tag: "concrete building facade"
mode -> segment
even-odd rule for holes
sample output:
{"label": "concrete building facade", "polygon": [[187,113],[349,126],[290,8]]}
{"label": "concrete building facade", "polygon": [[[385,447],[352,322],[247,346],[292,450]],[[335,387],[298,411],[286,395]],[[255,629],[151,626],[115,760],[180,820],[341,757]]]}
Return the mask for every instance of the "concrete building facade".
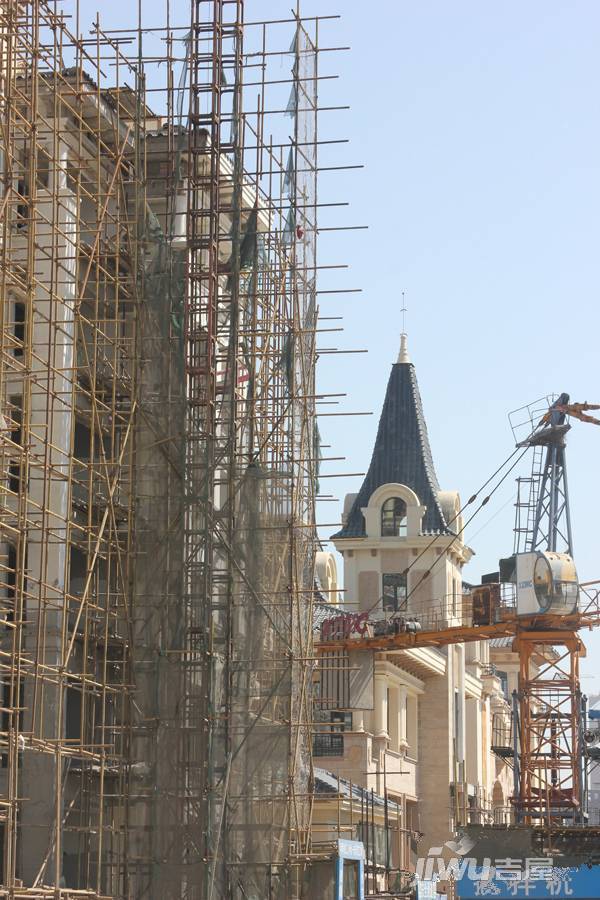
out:
{"label": "concrete building facade", "polygon": [[[204,898],[206,883],[224,896],[231,869],[244,896],[295,896],[307,867],[310,741],[310,593],[314,560],[313,469],[316,306],[314,272],[316,227],[305,227],[315,172],[302,161],[303,210],[296,213],[295,159],[274,177],[275,157],[258,171],[241,144],[241,129],[220,120],[211,132],[191,103],[207,93],[215,106],[242,83],[241,33],[242,13],[214,0],[214,34],[197,27],[203,45],[227,41],[229,68],[215,63],[219,90],[186,38],[185,86],[175,88],[168,59],[162,67],[169,93],[157,116],[145,105],[145,79],[98,29],[95,54],[84,51],[51,4],[19,2],[0,5],[0,169],[3,201],[0,230],[0,637],[0,888],[41,900],[48,897]],[[289,223],[262,184],[288,183]],[[316,51],[304,31],[295,36],[305,66]],[[304,93],[299,116],[306,148],[314,130],[303,123]],[[310,84],[298,71],[294,89]]]}
{"label": "concrete building facade", "polygon": [[[507,821],[509,813],[510,776],[504,759],[493,751],[494,728],[505,743],[510,726],[509,690],[517,661],[511,649],[499,641],[498,648],[483,641],[437,648],[415,648],[375,654],[370,708],[355,708],[337,716],[344,739],[317,744],[315,764],[353,784],[372,791],[402,810],[402,824],[410,849],[400,862],[409,870],[431,847],[442,847],[462,824]],[[459,493],[441,489],[437,480],[415,371],[403,335],[399,358],[392,367],[369,469],[359,492],[346,497],[341,530],[332,537],[344,565],[344,608],[353,613],[366,613],[375,630],[380,620],[400,619],[403,627],[443,629],[461,623],[469,605],[468,586],[463,586],[463,568],[474,553],[464,542]],[[504,667],[500,670],[493,665],[496,656]]]}

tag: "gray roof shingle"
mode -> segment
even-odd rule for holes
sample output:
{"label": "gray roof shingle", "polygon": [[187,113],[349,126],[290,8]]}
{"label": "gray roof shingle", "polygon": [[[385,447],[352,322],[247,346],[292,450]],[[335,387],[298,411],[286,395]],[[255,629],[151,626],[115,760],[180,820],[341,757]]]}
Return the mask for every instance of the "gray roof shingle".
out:
{"label": "gray roof shingle", "polygon": [[414,365],[410,362],[398,362],[392,366],[369,469],[344,525],[333,537],[344,538],[365,536],[365,523],[361,508],[366,507],[373,492],[382,485],[393,482],[404,484],[412,489],[427,508],[422,521],[422,533],[432,534],[449,532],[438,497],[439,486],[436,475]]}
{"label": "gray roof shingle", "polygon": [[[346,798],[371,803],[376,806],[385,807],[386,800],[374,792],[361,787],[322,768],[314,767],[315,794],[335,794],[339,793]],[[398,804],[388,798],[387,803],[389,811],[400,811]]]}
{"label": "gray roof shingle", "polygon": [[320,600],[316,600],[313,605],[313,629],[318,630],[324,621],[335,616],[339,616],[347,611],[340,605],[328,603]]}

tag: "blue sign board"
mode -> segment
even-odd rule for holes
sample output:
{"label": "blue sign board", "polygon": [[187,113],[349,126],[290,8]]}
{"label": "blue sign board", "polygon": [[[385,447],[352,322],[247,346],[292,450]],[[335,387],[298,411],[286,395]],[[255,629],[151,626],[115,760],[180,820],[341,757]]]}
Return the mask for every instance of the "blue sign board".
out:
{"label": "blue sign board", "polygon": [[417,900],[442,900],[436,889],[437,881],[417,877],[416,882],[416,894]]}
{"label": "blue sign board", "polygon": [[456,885],[458,899],[463,900],[478,900],[483,897],[492,900],[513,900],[513,898],[556,898],[560,900],[600,900],[600,867],[562,868],[554,866],[545,872],[541,870],[530,877],[524,878],[521,873],[513,879],[509,871],[502,872],[500,878],[498,872],[488,878],[485,873],[481,873],[483,877],[477,879],[477,871],[465,871]]}
{"label": "blue sign board", "polygon": [[336,878],[335,895],[336,900],[344,900],[344,865],[347,860],[350,864],[358,862],[358,870],[356,874],[357,886],[357,894],[358,900],[364,900],[364,876],[365,850],[362,842],[339,839],[337,843]]}
{"label": "blue sign board", "polygon": [[341,839],[337,840],[338,857],[351,860],[365,860],[365,851],[363,842]]}

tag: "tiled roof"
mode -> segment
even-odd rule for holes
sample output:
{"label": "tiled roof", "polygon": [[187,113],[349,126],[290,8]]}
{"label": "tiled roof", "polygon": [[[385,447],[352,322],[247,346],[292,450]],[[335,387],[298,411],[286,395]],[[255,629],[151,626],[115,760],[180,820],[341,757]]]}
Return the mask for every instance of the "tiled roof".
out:
{"label": "tiled roof", "polygon": [[491,638],[489,642],[490,647],[498,649],[511,648],[513,643],[514,638],[512,636],[503,637]]}
{"label": "tiled roof", "polygon": [[330,604],[319,600],[316,600],[313,605],[313,628],[318,630],[324,621],[345,612],[345,610],[339,605]]}
{"label": "tiled roof", "polygon": [[[347,798],[365,802],[367,801],[375,806],[385,807],[385,799],[377,794],[354,784],[323,769],[314,767],[315,789],[315,794],[338,794],[338,790],[342,796]],[[388,798],[387,803],[388,811],[400,811],[400,807],[393,801]]]}
{"label": "tiled roof", "polygon": [[439,486],[435,472],[415,370],[412,362],[398,362],[392,366],[372,457],[368,472],[342,529],[332,537],[337,538],[361,537],[365,535],[365,524],[361,508],[366,507],[373,492],[382,485],[393,482],[406,485],[416,493],[422,505],[427,507],[422,523],[422,533],[444,533],[449,532],[438,497]]}

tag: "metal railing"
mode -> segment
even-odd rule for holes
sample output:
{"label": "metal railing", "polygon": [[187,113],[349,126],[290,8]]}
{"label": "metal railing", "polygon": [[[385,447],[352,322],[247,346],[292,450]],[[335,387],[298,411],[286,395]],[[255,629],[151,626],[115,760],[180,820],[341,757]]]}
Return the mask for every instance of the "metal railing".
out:
{"label": "metal railing", "polygon": [[[384,613],[381,600],[369,610],[362,612],[341,611],[321,624],[321,638],[323,642],[340,640],[394,636],[400,634],[414,634],[444,631],[455,628],[473,628],[506,624],[509,632],[516,615],[516,585],[509,583],[490,583],[473,588],[470,593],[455,597],[449,594],[440,598],[418,600],[410,595],[402,610]],[[581,584],[580,589],[579,612],[577,616],[568,616],[569,627],[582,627],[600,625],[600,581]],[[491,671],[485,674],[496,674]]]}

